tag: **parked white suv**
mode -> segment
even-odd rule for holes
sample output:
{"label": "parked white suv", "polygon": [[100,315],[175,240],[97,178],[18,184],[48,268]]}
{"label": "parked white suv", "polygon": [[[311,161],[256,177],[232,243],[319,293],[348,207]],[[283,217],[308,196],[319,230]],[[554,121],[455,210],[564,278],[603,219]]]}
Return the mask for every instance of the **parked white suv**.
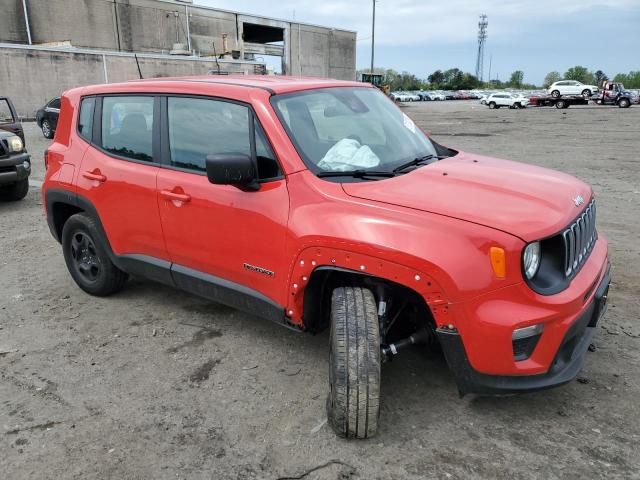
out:
{"label": "parked white suv", "polygon": [[529,99],[520,94],[502,93],[493,93],[487,97],[485,101],[491,110],[492,109],[499,108],[503,106],[511,108],[524,108],[529,104]]}
{"label": "parked white suv", "polygon": [[563,80],[553,83],[547,90],[552,97],[557,98],[563,95],[581,95],[587,98],[598,93],[598,87],[593,85],[587,85],[578,81],[570,80]]}

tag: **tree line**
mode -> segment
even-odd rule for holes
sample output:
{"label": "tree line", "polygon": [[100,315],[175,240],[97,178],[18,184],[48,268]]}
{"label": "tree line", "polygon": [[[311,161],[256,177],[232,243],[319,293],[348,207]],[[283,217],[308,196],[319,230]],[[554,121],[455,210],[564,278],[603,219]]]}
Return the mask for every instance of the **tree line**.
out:
{"label": "tree line", "polygon": [[[425,79],[420,79],[415,75],[405,71],[401,72],[392,69],[376,68],[374,73],[383,75],[383,83],[390,85],[392,91],[431,90],[469,90],[481,88],[496,88],[539,89],[537,85],[525,82],[525,73],[521,70],[514,70],[507,81],[493,80],[482,82],[472,74],[456,68],[445,70],[436,70]],[[570,80],[576,80],[586,84],[601,86],[603,82],[611,78],[601,70],[593,72],[583,66],[570,67],[563,75],[556,71],[549,72],[545,77],[542,87],[546,88],[554,82],[565,79]],[[613,77],[613,81],[622,83],[627,88],[640,88],[640,70],[627,73],[618,73]],[[359,70],[358,73],[369,73],[369,70]]]}

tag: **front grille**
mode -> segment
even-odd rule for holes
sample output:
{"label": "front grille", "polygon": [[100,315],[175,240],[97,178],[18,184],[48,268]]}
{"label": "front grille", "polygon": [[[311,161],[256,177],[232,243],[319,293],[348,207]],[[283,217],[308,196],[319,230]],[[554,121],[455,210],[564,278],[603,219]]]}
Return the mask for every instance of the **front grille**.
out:
{"label": "front grille", "polygon": [[0,140],[0,158],[7,156],[8,156],[8,145],[6,141],[4,140]]}
{"label": "front grille", "polygon": [[565,254],[564,261],[564,269],[565,277],[571,277],[577,272],[588,257],[596,242],[597,237],[596,226],[596,209],[595,200],[593,199],[583,212],[562,234]]}

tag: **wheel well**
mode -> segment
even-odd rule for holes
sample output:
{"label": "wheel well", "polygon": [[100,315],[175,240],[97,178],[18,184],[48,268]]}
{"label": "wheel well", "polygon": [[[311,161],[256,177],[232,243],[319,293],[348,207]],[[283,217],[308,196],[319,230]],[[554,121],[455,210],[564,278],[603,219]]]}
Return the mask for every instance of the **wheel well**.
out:
{"label": "wheel well", "polygon": [[306,329],[313,333],[321,332],[330,326],[331,295],[334,289],[341,286],[358,286],[368,288],[373,292],[377,303],[384,299],[388,308],[383,318],[389,317],[389,322],[395,317],[392,335],[401,337],[409,335],[419,328],[426,325],[435,329],[435,321],[431,311],[422,296],[415,291],[405,286],[386,279],[337,268],[326,268],[320,267],[311,273],[304,295],[303,321]]}
{"label": "wheel well", "polygon": [[64,225],[69,218],[74,214],[83,212],[83,210],[79,207],[65,203],[58,202],[53,204],[51,213],[53,220],[53,225],[57,239],[61,242],[62,236],[62,232]]}

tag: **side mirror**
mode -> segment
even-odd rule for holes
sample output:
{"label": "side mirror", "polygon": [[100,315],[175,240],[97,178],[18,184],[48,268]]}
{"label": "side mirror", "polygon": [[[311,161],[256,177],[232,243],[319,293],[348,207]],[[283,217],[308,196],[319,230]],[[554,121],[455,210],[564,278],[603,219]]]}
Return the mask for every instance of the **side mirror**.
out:
{"label": "side mirror", "polygon": [[221,185],[233,185],[243,190],[258,191],[261,185],[257,182],[255,166],[252,160],[248,155],[236,153],[231,153],[227,154],[219,154],[206,156],[206,170],[208,179],[211,183]]}

